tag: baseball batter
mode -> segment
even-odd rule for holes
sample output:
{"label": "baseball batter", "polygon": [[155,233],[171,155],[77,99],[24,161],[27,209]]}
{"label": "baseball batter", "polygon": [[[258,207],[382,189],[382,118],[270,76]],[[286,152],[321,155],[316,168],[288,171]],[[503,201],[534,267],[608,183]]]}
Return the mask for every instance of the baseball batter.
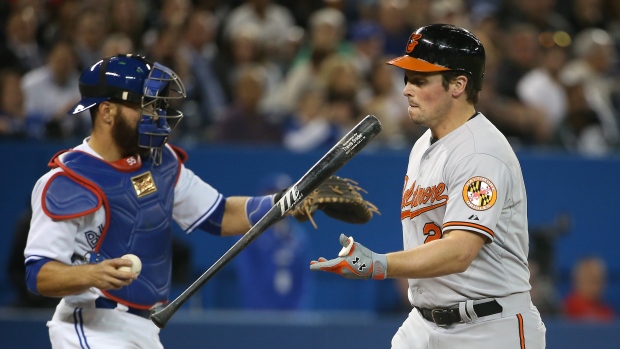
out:
{"label": "baseball batter", "polygon": [[436,24],[420,28],[411,35],[406,46],[406,54],[387,63],[404,69],[405,85],[403,92],[409,104],[408,112],[412,122],[430,128],[413,146],[404,182],[401,209],[404,250],[386,254],[375,253],[349,237],[342,235],[340,239],[343,249],[337,259],[312,261],[310,269],[329,271],[351,278],[364,279],[407,278],[409,283],[409,299],[413,309],[392,340],[392,348],[489,348],[544,348],[546,329],[529,295],[527,204],[525,188],[518,159],[504,136],[474,107],[481,89],[484,72],[485,54],[483,46],[475,36],[464,29],[448,25]]}
{"label": "baseball batter", "polygon": [[62,298],[48,324],[52,348],[161,348],[158,328],[148,319],[152,309],[167,302],[171,284],[171,229],[173,220],[188,233],[198,229],[217,235],[243,234],[273,206],[273,195],[254,197],[225,197],[183,165],[188,156],[180,149],[167,144],[170,134],[184,114],[168,106],[168,100],[185,97],[185,89],[177,75],[167,67],[135,55],[120,55],[102,59],[86,69],[80,77],[81,101],[69,112],[73,115],[90,108],[93,125],[91,135],[73,149],[57,154],[49,163],[51,170],[39,179],[33,190],[31,202],[33,213],[25,254],[28,288],[32,292],[46,296]]}

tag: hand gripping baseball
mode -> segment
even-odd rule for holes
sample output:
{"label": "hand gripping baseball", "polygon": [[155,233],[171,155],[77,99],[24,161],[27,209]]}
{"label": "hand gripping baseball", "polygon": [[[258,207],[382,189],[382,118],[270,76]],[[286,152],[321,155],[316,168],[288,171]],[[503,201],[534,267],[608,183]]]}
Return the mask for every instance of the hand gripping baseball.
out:
{"label": "hand gripping baseball", "polygon": [[371,279],[381,280],[385,279],[387,275],[387,259],[385,254],[379,254],[373,252],[358,242],[354,242],[353,237],[348,237],[341,233],[340,238],[340,243],[343,247],[339,254],[339,257],[331,260],[327,260],[321,256],[317,261],[311,261],[310,269],[314,271],[326,271],[335,273],[349,279]]}

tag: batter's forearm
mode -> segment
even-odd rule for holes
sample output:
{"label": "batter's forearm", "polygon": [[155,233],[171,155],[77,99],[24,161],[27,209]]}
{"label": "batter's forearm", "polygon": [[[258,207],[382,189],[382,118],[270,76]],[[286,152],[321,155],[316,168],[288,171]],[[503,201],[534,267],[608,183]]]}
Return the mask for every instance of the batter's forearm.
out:
{"label": "batter's forearm", "polygon": [[410,250],[395,252],[387,254],[388,271],[387,276],[390,278],[428,278],[441,276],[464,272],[469,266],[478,253],[484,243],[484,239],[476,234],[464,232],[466,234],[471,234],[466,239],[458,238],[445,238],[422,245]]}

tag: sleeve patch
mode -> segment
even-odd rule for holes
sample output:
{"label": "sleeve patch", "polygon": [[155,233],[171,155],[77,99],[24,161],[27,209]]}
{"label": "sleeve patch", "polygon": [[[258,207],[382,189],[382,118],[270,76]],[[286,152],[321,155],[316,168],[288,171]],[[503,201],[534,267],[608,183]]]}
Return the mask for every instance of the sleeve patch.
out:
{"label": "sleeve patch", "polygon": [[495,204],[497,197],[497,190],[494,184],[489,179],[480,176],[476,176],[469,179],[464,185],[462,193],[464,201],[469,208],[478,211],[483,211],[489,209]]}

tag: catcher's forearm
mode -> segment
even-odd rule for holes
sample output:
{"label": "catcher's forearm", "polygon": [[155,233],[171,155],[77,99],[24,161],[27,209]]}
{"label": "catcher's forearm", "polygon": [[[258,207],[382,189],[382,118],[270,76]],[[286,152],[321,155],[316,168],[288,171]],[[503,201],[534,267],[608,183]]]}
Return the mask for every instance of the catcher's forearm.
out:
{"label": "catcher's forearm", "polygon": [[234,196],[226,198],[225,211],[222,220],[221,236],[239,235],[246,233],[251,226],[246,213],[246,202],[249,198],[247,197]]}

